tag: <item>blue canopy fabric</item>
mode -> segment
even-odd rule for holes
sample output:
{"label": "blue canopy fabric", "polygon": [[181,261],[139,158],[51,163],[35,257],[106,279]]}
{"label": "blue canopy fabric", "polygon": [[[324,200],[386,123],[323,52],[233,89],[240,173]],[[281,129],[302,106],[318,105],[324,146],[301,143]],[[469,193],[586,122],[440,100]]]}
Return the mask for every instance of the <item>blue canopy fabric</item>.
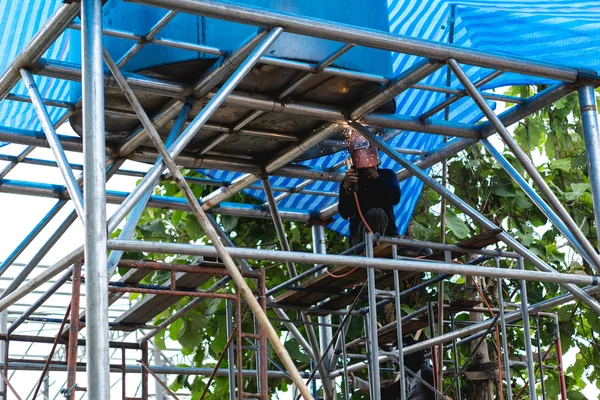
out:
{"label": "blue canopy fabric", "polygon": [[[396,34],[464,47],[503,55],[559,64],[600,72],[600,3],[596,0],[578,1],[556,0],[552,1],[524,0],[388,0],[390,31]],[[0,0],[0,25],[2,41],[0,45],[0,71],[4,71],[63,1],[57,0],[29,0],[21,2]],[[39,131],[41,127],[31,104],[5,99],[0,104],[0,127]],[[445,99],[446,94],[410,89],[396,99],[398,114],[418,116]],[[422,183],[414,177],[401,182],[402,200],[396,208],[397,224],[401,233],[405,231],[422,190]],[[337,202],[335,197],[310,195],[295,193],[278,202],[281,208],[316,212]],[[431,151],[442,144],[442,136],[411,132],[403,132],[390,140],[390,146]],[[48,99],[75,102],[73,86],[77,83],[35,76],[43,97]],[[49,49],[43,56],[48,59],[81,63],[73,54],[79,54],[79,43],[68,29]],[[450,121],[472,124],[481,120],[482,114],[470,99],[464,98],[450,107]],[[486,85],[484,89],[520,84],[551,84],[551,80],[507,72]],[[299,163],[314,167],[329,168],[346,158],[347,152],[342,152]],[[393,53],[393,76],[398,74],[420,61],[419,57]],[[445,86],[448,75],[448,68],[442,68],[422,82],[438,86]],[[317,181],[309,184],[305,189],[331,192],[338,192],[339,183]],[[226,171],[202,170],[208,177],[230,182],[241,174]],[[271,184],[276,187],[293,188],[306,181],[272,176]],[[474,82],[488,75],[491,71],[480,67],[462,66]],[[337,215],[328,227],[343,234],[348,234],[348,223]],[[52,121],[58,121],[67,112],[64,108],[48,107]],[[398,171],[401,167],[384,155],[381,166]],[[266,202],[263,191],[245,189],[245,194]],[[21,83],[11,92],[17,95],[28,95],[25,88]],[[458,88],[462,87],[451,73],[450,86]],[[454,36],[450,38],[450,24],[454,24]],[[443,113],[437,113],[432,119],[443,119]],[[406,156],[415,161],[419,156]]]}

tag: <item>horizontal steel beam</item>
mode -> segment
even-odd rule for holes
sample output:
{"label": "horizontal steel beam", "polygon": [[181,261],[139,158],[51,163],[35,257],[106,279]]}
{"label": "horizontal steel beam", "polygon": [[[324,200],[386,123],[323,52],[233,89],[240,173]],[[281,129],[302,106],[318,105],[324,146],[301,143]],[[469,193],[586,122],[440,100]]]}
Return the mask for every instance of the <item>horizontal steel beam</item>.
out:
{"label": "horizontal steel beam", "polygon": [[514,57],[505,56],[411,37],[398,35],[382,31],[314,18],[303,17],[293,14],[277,12],[262,8],[209,0],[129,0],[129,1],[177,11],[264,27],[280,26],[287,32],[337,41],[343,43],[350,43],[360,46],[370,47],[444,61],[449,58],[453,58],[462,63],[482,67],[538,76],[570,82],[577,80],[579,71],[575,68],[540,62]]}
{"label": "horizontal steel beam", "polygon": [[[236,91],[227,97],[225,104],[232,106],[237,106],[259,111],[304,116],[334,122],[345,122],[349,119],[345,114],[344,110],[325,105],[305,102],[282,102],[265,96]],[[392,114],[368,114],[361,119],[362,123],[386,128],[401,129],[407,131],[421,132],[474,139],[478,138],[477,125],[428,120],[422,121],[417,117]],[[127,82],[134,91],[178,98],[182,98],[188,95],[192,89],[181,84],[169,81],[152,78],[138,74],[129,73],[124,74]],[[39,75],[77,81],[81,80],[81,73],[78,65],[50,60],[39,60],[33,72]],[[115,80],[107,75],[105,81],[108,88],[116,88]],[[209,99],[213,97],[215,93],[207,93]]]}
{"label": "horizontal steel beam", "polygon": [[[172,366],[153,366],[151,365],[147,367],[153,372],[157,374],[184,375],[210,376],[214,369],[212,368],[199,368]],[[8,368],[9,370],[30,371],[41,371],[44,367],[44,362],[10,361]],[[278,379],[289,379],[288,373],[271,369],[268,373],[269,378]],[[67,371],[67,364],[52,362],[47,370],[52,371]],[[125,370],[126,373],[141,373],[141,366],[137,365],[126,365]],[[121,364],[112,364],[110,367],[110,373],[121,373],[122,369]],[[228,369],[217,369],[215,376],[220,377],[228,376],[229,372]],[[252,377],[256,377],[256,370],[244,369],[243,372],[244,376]],[[81,372],[86,371],[86,366],[79,362],[76,370]],[[308,378],[310,374],[306,372],[299,372],[303,378]],[[0,368],[3,368],[4,363],[0,361]]]}
{"label": "horizontal steel beam", "polygon": [[[193,169],[201,169],[228,170],[228,171],[260,174],[264,171],[260,165],[247,159],[230,158],[221,156],[204,155],[199,157],[191,153],[183,153],[175,159],[177,164],[183,167]],[[344,174],[339,172],[296,164],[289,164],[280,168],[275,175],[280,176],[294,178],[342,182]],[[4,127],[0,127],[0,141],[37,147],[50,148],[44,134],[40,132]],[[148,163],[154,163],[158,156],[156,149],[143,147],[130,154],[127,158],[136,161]],[[81,138],[63,135],[58,135],[61,144],[66,151],[81,152],[83,147]],[[106,152],[108,156],[113,154],[112,149],[107,147]]]}
{"label": "horizontal steel beam", "polygon": [[[523,271],[503,268],[492,268],[415,259],[411,260],[403,259],[397,260],[309,253],[290,251],[278,251],[258,249],[228,248],[231,257],[237,259],[246,259],[267,260],[279,262],[292,262],[306,264],[323,264],[333,266],[368,268],[374,268],[382,270],[397,270],[409,272],[425,272],[462,275],[512,279],[542,282],[566,283],[581,285],[600,285],[599,277],[527,270]],[[181,254],[210,257],[216,257],[217,253],[214,247],[208,246],[126,240],[108,240],[108,246],[109,250],[138,251],[171,254]]]}
{"label": "horizontal steel beam", "polygon": [[[0,181],[0,193],[7,193],[61,199],[69,199],[65,186],[52,184],[18,181],[5,179]],[[219,206],[211,209],[210,212],[218,214],[245,217],[267,219],[271,218],[269,211],[261,205],[221,202]],[[189,211],[191,210],[185,199],[177,197],[157,196],[151,196],[147,207],[154,208]],[[307,211],[299,211],[284,209],[280,213],[283,219],[292,221],[307,222],[317,217],[316,213],[313,214]],[[107,202],[111,204],[120,204],[128,196],[128,192],[107,191]]]}

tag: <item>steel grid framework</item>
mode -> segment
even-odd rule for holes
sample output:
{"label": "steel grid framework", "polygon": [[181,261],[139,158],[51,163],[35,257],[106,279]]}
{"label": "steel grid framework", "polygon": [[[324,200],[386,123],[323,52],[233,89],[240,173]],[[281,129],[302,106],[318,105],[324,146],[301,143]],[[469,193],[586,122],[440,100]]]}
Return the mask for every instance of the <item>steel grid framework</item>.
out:
{"label": "steel grid framework", "polygon": [[[303,378],[319,377],[325,399],[336,397],[336,378],[344,376],[342,393],[348,398],[348,373],[369,367],[371,398],[379,398],[379,363],[450,342],[450,349],[501,328],[504,341],[509,323],[523,319],[530,395],[536,399],[536,382],[529,324],[530,313],[552,318],[558,333],[558,318],[540,312],[577,298],[600,315],[600,305],[591,295],[598,291],[598,276],[562,275],[423,171],[480,141],[596,272],[600,274],[600,257],[505,128],[577,90],[579,96],[597,227],[600,221],[599,131],[594,90],[600,79],[588,71],[503,56],[314,19],[212,1],[194,0],[131,0],[168,10],[146,35],[102,28],[102,0],[63,3],[0,78],[0,99],[33,103],[43,128],[43,133],[0,127],[0,140],[28,146],[18,156],[2,156],[9,163],[0,173],[0,192],[57,198],[56,204],[0,267],[2,275],[70,200],[75,208],[0,296],[0,310],[5,311],[31,292],[43,295],[3,330],[3,378],[9,369],[39,370],[45,367],[37,361],[9,361],[10,341],[53,342],[78,335],[80,319],[85,318],[86,340],[68,340],[67,365],[48,361],[47,368],[68,370],[67,389],[76,387],[76,370],[88,371],[87,396],[92,399],[109,399],[109,373],[142,373],[142,398],[148,398],[148,374],[227,375],[230,379],[230,395],[242,397],[268,398],[267,376],[291,379],[303,399],[317,397]],[[366,257],[324,254],[324,223],[337,212],[336,204],[311,212],[278,209],[277,202],[293,193],[335,196],[305,189],[311,182],[342,180],[341,164],[329,169],[306,168],[293,160],[350,124],[401,166],[398,180],[416,176],[484,228],[499,231],[496,237],[514,252],[502,250],[469,250],[455,246],[379,237],[378,243],[391,243],[393,259],[373,259],[373,236],[365,237]],[[235,285],[239,331],[242,299],[252,312],[260,335],[248,336],[261,342],[256,371],[244,371],[235,383],[233,346],[227,354],[230,370],[148,366],[148,341],[205,297],[230,299],[216,291],[232,280]],[[451,312],[452,330],[411,346],[402,347],[402,323],[426,312],[432,317],[432,306],[416,315],[400,316],[402,293],[399,271],[442,274],[422,288],[454,275],[481,276],[497,279],[501,288],[503,278],[521,281],[521,309],[506,311],[502,300],[496,317],[458,329]],[[163,264],[151,268],[171,270],[173,287],[117,286],[109,280],[117,264],[136,266],[120,257],[126,250],[220,258],[226,270],[210,272],[227,276],[205,292],[176,290],[174,273],[186,267]],[[271,296],[279,290],[293,288],[304,278],[322,271],[328,266],[367,268],[368,310],[353,310],[357,300],[345,311],[335,313],[315,305],[305,309],[277,304]],[[124,74],[119,70],[147,43],[220,56],[222,60],[190,86],[137,74]],[[235,51],[160,38],[160,30],[180,12],[244,23],[262,28]],[[213,244],[208,246],[133,241],[129,239],[145,206],[189,210],[196,216]],[[130,326],[109,321],[110,293],[132,291],[198,297],[158,327]],[[311,103],[284,104],[281,100],[318,74],[346,77],[382,85],[378,91],[349,110]],[[289,140],[289,147],[265,163],[214,153],[213,148],[230,137],[231,128],[207,122],[224,103],[246,108],[252,112],[232,129],[234,133]],[[333,67],[335,60],[356,45],[420,56],[425,60],[391,78]],[[237,248],[208,213],[273,219],[283,251]],[[36,321],[37,310],[69,280],[73,282],[69,327],[54,338],[29,337],[12,333],[25,321]],[[282,31],[341,42],[340,49],[315,65],[264,55]],[[302,73],[273,99],[235,91],[242,79],[258,63],[297,69]],[[104,137],[104,87],[122,89],[135,112],[129,113],[106,109],[106,113],[139,119],[142,125],[116,146],[107,146]],[[384,138],[373,133],[372,126],[450,136],[455,138],[411,163],[402,155],[411,151],[391,148]],[[305,139],[244,127],[267,111],[322,119],[323,125]],[[557,83],[527,100],[478,90],[505,71],[553,79]],[[410,88],[446,93],[448,98],[419,117],[375,113],[376,108]],[[396,247],[409,244],[425,245],[442,250],[478,254],[495,259],[497,268],[398,258]],[[290,280],[255,297],[241,274],[256,276],[245,260],[269,260],[287,265]],[[84,224],[84,245],[31,279],[29,275],[72,223],[78,219]],[[194,198],[179,167],[213,169],[245,173],[231,182],[197,181],[220,187],[200,200]],[[65,29],[82,30],[82,66],[40,58]],[[264,312],[269,305],[316,365],[311,375],[296,368]],[[83,82],[83,96],[79,103],[70,103],[41,98],[32,75]],[[462,97],[470,97],[479,107],[488,121],[475,125],[428,119]],[[395,302],[399,350],[386,354],[378,344],[377,311],[382,304]],[[64,186],[10,180],[7,176],[19,163],[58,167],[64,179]],[[312,222],[315,253],[291,252],[281,221],[286,220]],[[344,325],[354,316],[365,319],[366,360],[348,366],[348,360],[363,357],[346,353]],[[525,281],[559,282],[569,293],[537,304],[528,304]],[[541,197],[486,139],[497,132],[540,191]],[[84,139],[62,136],[55,131],[80,104],[83,110]],[[458,78],[465,89],[428,86],[420,82],[446,64]],[[139,176],[143,181],[130,193],[105,191],[104,181],[115,174]],[[113,61],[102,46],[103,34],[131,40],[135,43],[121,59]],[[151,119],[136,98],[138,93],[158,94],[173,99]],[[264,189],[267,207],[224,202],[246,188]],[[186,152],[186,147],[203,126],[222,132],[212,143],[197,153]],[[138,342],[109,342],[109,326],[132,329],[151,328]],[[184,200],[151,195],[158,181],[174,179],[186,196]],[[294,189],[271,187],[268,176],[296,177],[307,180]],[[375,271],[393,271],[393,290],[382,292],[376,288]],[[460,64],[492,69],[494,73],[473,84]],[[85,259],[86,313],[79,314],[80,260]],[[155,164],[146,174],[120,168],[126,158]],[[266,337],[283,365],[281,371],[268,371]],[[243,394],[243,375],[259,375],[258,394]],[[142,366],[125,366],[125,349],[142,350]],[[486,99],[516,104],[498,117],[488,106]],[[51,148],[55,162],[27,157],[37,147]],[[63,107],[69,112],[53,125],[45,106]],[[187,120],[194,100],[204,98],[209,101],[192,121]],[[109,348],[123,348],[123,365],[110,365]],[[69,164],[64,151],[82,152],[84,165]],[[499,268],[499,258],[518,259],[519,270]],[[30,97],[10,93],[21,78],[26,85]],[[170,135],[164,144],[156,130],[174,121]],[[86,345],[87,363],[77,365],[77,346]],[[311,270],[298,275],[294,263],[317,264]],[[106,238],[129,215],[118,239]],[[117,211],[107,220],[106,203],[120,204]],[[284,309],[301,311],[301,321],[291,320]],[[505,379],[509,386],[511,370],[505,350]],[[56,277],[51,287],[42,293],[35,290]],[[237,365],[241,365],[241,340],[237,340]],[[523,270],[524,260],[528,261],[540,271]],[[305,325],[307,337],[303,337],[295,324]],[[60,319],[46,317],[43,323],[61,323]],[[460,394],[459,371],[455,361],[457,390]],[[139,147],[149,137],[154,147]],[[103,61],[108,65],[111,75],[104,75]],[[72,170],[84,170],[78,180]],[[440,381],[435,387],[445,399]],[[81,26],[72,22],[80,14]],[[320,315],[316,324],[309,315]],[[561,356],[559,335],[556,353]],[[331,324],[336,314],[340,324]],[[562,395],[566,398],[563,378]]]}

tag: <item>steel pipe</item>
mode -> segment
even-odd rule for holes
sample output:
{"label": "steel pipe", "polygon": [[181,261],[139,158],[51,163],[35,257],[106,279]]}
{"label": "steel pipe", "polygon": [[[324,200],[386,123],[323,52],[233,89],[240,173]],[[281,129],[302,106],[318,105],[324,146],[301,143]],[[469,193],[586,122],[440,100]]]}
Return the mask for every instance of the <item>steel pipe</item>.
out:
{"label": "steel pipe", "polygon": [[486,139],[482,139],[481,142],[483,146],[521,188],[538,207],[547,218],[551,220],[554,225],[563,235],[568,241],[586,260],[589,264],[595,266],[594,270],[597,271],[600,264],[600,256],[591,248],[591,254],[589,248],[585,248],[574,236],[568,228],[556,214],[533,189],[528,183],[500,152]]}
{"label": "steel pipe", "polygon": [[[567,226],[573,235],[585,250],[587,254],[594,262],[590,264],[596,273],[600,273],[600,258],[579,227],[572,218],[541,175],[533,163],[515,140],[507,130],[502,122],[485,101],[471,82],[467,76],[455,60],[451,59],[447,61],[449,66],[487,118],[494,127],[504,142],[516,157],[532,180],[533,180],[554,210]],[[596,311],[600,311],[600,306]]]}
{"label": "steel pipe", "polygon": [[582,128],[584,137],[585,147],[588,164],[588,174],[593,202],[596,230],[599,246],[600,244],[600,134],[596,101],[596,94],[593,86],[586,85],[578,89],[578,94],[580,106]]}
{"label": "steel pipe", "polygon": [[87,316],[86,323],[88,339],[86,345],[87,362],[89,366],[87,373],[88,386],[87,391],[89,398],[94,400],[109,399],[110,386],[109,353],[107,270],[106,269],[107,254],[106,195],[105,188],[106,176],[104,162],[105,162],[104,89],[102,55],[102,0],[81,0],[82,40],[82,104],[83,124],[84,182],[85,238],[84,251],[86,262],[86,308]]}
{"label": "steel pipe", "polygon": [[454,58],[461,62],[472,65],[543,77],[571,82],[577,80],[578,72],[575,68],[559,66],[511,57],[507,57],[475,50],[458,47],[425,40],[407,37],[366,28],[360,28],[351,25],[312,18],[305,18],[292,14],[276,12],[257,7],[237,5],[216,1],[196,0],[128,0],[134,2],[214,18],[227,20],[264,27],[280,26],[288,32],[363,46],[435,59],[443,61],[449,58]]}
{"label": "steel pipe", "polygon": [[20,71],[24,83],[27,89],[51,149],[56,159],[57,164],[65,182],[66,187],[79,217],[82,222],[84,221],[83,196],[79,186],[73,173],[60,142],[52,123],[51,119],[44,104],[32,75],[28,70],[23,69]]}
{"label": "steel pipe", "polygon": [[415,64],[406,70],[402,72],[391,82],[357,106],[349,115],[349,119],[355,120],[366,114],[370,113],[386,103],[388,101],[411,87],[442,67],[444,64],[435,60],[425,59]]}
{"label": "steel pipe", "polygon": [[[61,199],[66,199],[63,194],[64,186],[20,181],[6,180],[0,180],[0,193],[9,193]],[[260,205],[253,204],[233,203],[223,202],[209,211],[213,213],[218,214],[266,219],[271,219],[271,214]],[[189,211],[190,207],[184,199],[180,197],[151,196],[147,207],[156,208]],[[300,211],[289,209],[283,209],[279,211],[282,219],[292,221],[307,222],[315,217],[310,211]],[[124,200],[130,193],[125,192],[107,191],[107,203],[112,204],[122,204]],[[74,219],[69,223],[73,223]],[[76,217],[75,213],[72,214]]]}
{"label": "steel pipe", "polygon": [[[599,277],[574,274],[566,274],[554,272],[530,271],[521,272],[521,271],[503,268],[499,270],[485,267],[407,259],[391,260],[378,258],[370,260],[358,257],[323,254],[316,254],[292,251],[288,252],[259,249],[228,248],[228,251],[233,258],[264,260],[283,262],[289,261],[302,264],[322,264],[326,265],[367,268],[375,268],[385,270],[397,270],[411,272],[423,272],[477,276],[484,276],[494,278],[500,277],[511,279],[578,285],[600,285]],[[170,254],[181,254],[210,257],[217,257],[217,252],[213,247],[187,244],[150,242],[146,241],[121,240],[111,239],[108,246],[110,250],[120,250],[140,252],[150,252]],[[0,312],[2,308],[0,303]]]}
{"label": "steel pipe", "polygon": [[[257,95],[238,91],[227,96],[225,104],[242,107],[265,112],[271,112],[305,116],[335,122],[347,122],[347,117],[342,110],[329,106],[304,102],[286,102],[285,104],[278,100],[274,100],[266,96]],[[478,138],[477,125],[428,120],[423,122],[417,117],[392,114],[367,114],[361,120],[364,124],[411,131],[469,138]],[[179,83],[151,78],[140,74],[124,73],[127,81],[134,91],[178,98],[184,97],[191,94],[191,89]],[[50,60],[40,60],[32,71],[37,74],[61,79],[80,80],[80,73],[76,65]],[[125,145],[117,152],[122,155],[126,155],[139,144],[141,138],[130,144]],[[106,77],[107,88],[113,89],[116,85],[113,79]],[[207,95],[210,100],[218,94],[210,92]],[[175,117],[176,113],[172,114],[165,114],[171,119]],[[134,136],[130,136],[125,142],[126,144]],[[173,101],[168,103],[169,108],[173,105]]]}
{"label": "steel pipe", "polygon": [[19,82],[20,76],[20,69],[28,67],[46,52],[46,51],[56,40],[79,13],[80,9],[79,3],[63,3],[58,8],[36,34],[33,38],[20,52],[4,72],[0,78],[0,99],[4,99],[11,89]]}
{"label": "steel pipe", "polygon": [[[529,399],[536,399],[536,379],[533,356],[531,332],[528,310],[528,305],[527,286],[525,280],[520,280],[520,291],[521,307],[523,326],[525,347],[526,349],[526,361],[528,374],[529,392]],[[518,267],[520,271],[525,271],[524,266],[524,262],[521,257],[518,261]]]}

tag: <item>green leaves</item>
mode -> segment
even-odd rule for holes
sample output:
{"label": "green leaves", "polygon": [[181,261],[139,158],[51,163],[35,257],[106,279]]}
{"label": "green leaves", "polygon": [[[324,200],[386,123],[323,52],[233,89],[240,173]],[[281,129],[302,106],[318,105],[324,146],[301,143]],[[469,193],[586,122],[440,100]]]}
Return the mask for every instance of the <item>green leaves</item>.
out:
{"label": "green leaves", "polygon": [[570,172],[571,170],[571,162],[570,158],[562,158],[564,159],[559,159],[551,160],[549,163],[549,167],[553,170],[561,170],[566,172]]}
{"label": "green leaves", "polygon": [[445,219],[446,225],[458,238],[463,239],[469,236],[470,232],[469,228],[463,220],[457,216],[449,213],[447,213]]}

